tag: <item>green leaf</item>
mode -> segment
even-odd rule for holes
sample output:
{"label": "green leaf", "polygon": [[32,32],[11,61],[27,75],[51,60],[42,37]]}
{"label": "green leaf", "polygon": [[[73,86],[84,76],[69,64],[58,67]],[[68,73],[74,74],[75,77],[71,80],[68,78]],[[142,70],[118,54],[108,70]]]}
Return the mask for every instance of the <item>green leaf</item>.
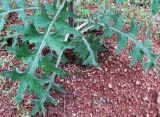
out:
{"label": "green leaf", "polygon": [[129,53],[131,54],[128,55],[132,56],[132,60],[130,64],[131,68],[138,60],[138,62],[142,62],[142,58],[144,53],[143,54],[143,50],[142,52],[141,49],[136,46],[133,48],[133,51]]}
{"label": "green leaf", "polygon": [[36,94],[37,97],[41,96],[41,85],[34,76],[30,76],[29,80],[25,82],[28,82],[28,91],[29,93],[34,92],[32,93]]}
{"label": "green leaf", "polygon": [[61,51],[67,48],[70,48],[67,43],[68,42],[64,42],[64,37],[63,36],[55,35],[51,35],[53,36],[48,36],[46,40],[47,45],[51,48],[49,49],[56,51],[56,52],[58,55],[62,52]]}
{"label": "green leaf", "polygon": [[124,14],[120,14],[122,15],[116,16],[113,17],[114,25],[115,28],[120,30],[123,31],[123,27],[125,23],[125,18]]}
{"label": "green leaf", "polygon": [[118,46],[116,50],[117,53],[119,53],[125,48],[126,48],[128,40],[129,39],[125,36],[118,33],[117,34],[117,38]]}
{"label": "green leaf", "polygon": [[10,5],[10,0],[1,0],[2,4],[2,10],[7,11],[11,10]]}
{"label": "green leaf", "polygon": [[15,56],[16,54],[16,59],[24,61],[22,62],[29,65],[30,65],[34,58],[36,53],[36,50],[31,52],[29,49],[29,48],[26,42],[24,42],[21,47],[14,47],[9,49],[8,51],[14,54]]}
{"label": "green leaf", "polygon": [[[134,36],[138,35],[139,32],[142,26],[142,23],[140,22],[136,22],[133,18],[131,21],[131,24],[129,32],[125,33],[128,34],[132,37],[135,38],[137,38]],[[137,23],[139,24],[136,24]]]}
{"label": "green leaf", "polygon": [[68,76],[69,74],[63,70],[59,68],[55,68],[54,71],[55,73],[63,78],[64,76]]}
{"label": "green leaf", "polygon": [[0,31],[4,29],[4,25],[6,21],[5,20],[3,17],[0,19]]}
{"label": "green leaf", "polygon": [[46,100],[49,104],[56,105],[57,104],[57,100],[49,95],[48,95]]}
{"label": "green leaf", "polygon": [[104,30],[104,34],[101,36],[99,37],[104,38],[111,38],[114,32],[106,25],[106,26]]}
{"label": "green leaf", "polygon": [[39,11],[37,10],[35,14],[37,15],[33,17],[34,25],[36,28],[47,28],[51,22],[51,19],[48,18],[48,15],[46,10],[44,6],[43,5],[41,11]]}
{"label": "green leaf", "polygon": [[154,16],[160,9],[160,1],[158,0],[151,0],[151,11]]}
{"label": "green leaf", "polygon": [[17,103],[20,104],[21,103],[23,98],[28,85],[28,84],[26,79],[22,79],[20,83],[19,84],[16,98]]}
{"label": "green leaf", "polygon": [[57,10],[56,8],[57,7],[53,5],[53,7],[51,4],[45,3],[44,5],[46,10],[48,14],[53,15],[55,14]]}
{"label": "green leaf", "polygon": [[15,0],[17,7],[21,8],[25,8],[25,0]]}
{"label": "green leaf", "polygon": [[21,103],[22,99],[24,97],[25,91],[28,89],[26,88],[30,89],[30,91],[34,92],[36,94],[38,95],[36,96],[40,95],[41,91],[40,89],[41,85],[37,82],[35,80],[34,76],[30,75],[28,72],[22,73],[17,72],[19,71],[13,70],[15,71],[3,72],[3,76],[4,75],[10,78],[14,81],[18,80],[19,81],[18,92],[16,98],[18,104]]}
{"label": "green leaf", "polygon": [[24,29],[25,31],[24,38],[22,38],[26,41],[29,41],[31,43],[37,43],[41,41],[43,37],[43,35],[39,34],[36,29],[34,25],[30,24],[32,25],[28,26]]}
{"label": "green leaf", "polygon": [[119,4],[117,5],[121,4],[127,0],[116,0],[116,4]]}
{"label": "green leaf", "polygon": [[35,116],[39,111],[40,113],[40,107],[37,103],[32,110],[31,113],[32,116]]}
{"label": "green leaf", "polygon": [[154,65],[152,61],[148,61],[146,62],[145,62],[143,66],[146,72],[148,72]]}
{"label": "green leaf", "polygon": [[39,66],[41,67],[44,72],[46,76],[53,72],[56,67],[55,66],[55,61],[53,59],[53,55],[51,54],[49,54],[41,58],[39,62]]}
{"label": "green leaf", "polygon": [[29,24],[31,25],[21,26],[13,26],[9,28],[12,30],[16,30],[19,35],[23,35],[23,40],[25,41],[29,41],[29,43],[37,43],[42,41],[43,35],[39,33],[38,32],[36,28],[33,24]]}
{"label": "green leaf", "polygon": [[75,29],[69,26],[68,24],[60,22],[55,22],[54,25],[56,29],[61,35],[66,36],[64,35],[68,34],[81,35],[81,33]]}
{"label": "green leaf", "polygon": [[98,38],[95,38],[91,35],[87,38],[82,37],[82,40],[81,38],[72,40],[73,45],[75,45],[73,52],[76,54],[80,61],[80,62],[84,64],[84,65],[95,66],[98,68],[99,68],[99,66],[97,62],[96,61],[97,58],[96,57],[98,52],[102,51],[103,49],[100,42]]}
{"label": "green leaf", "polygon": [[27,24],[26,16],[27,18],[25,11],[21,11],[17,12],[18,14],[18,19],[22,21],[23,21],[24,24]]}
{"label": "green leaf", "polygon": [[63,89],[59,84],[53,83],[52,85],[52,89],[53,89],[62,93],[65,93],[64,87]]}
{"label": "green leaf", "polygon": [[143,45],[147,48],[147,49],[152,50],[151,42],[148,35],[146,35],[146,39]]}

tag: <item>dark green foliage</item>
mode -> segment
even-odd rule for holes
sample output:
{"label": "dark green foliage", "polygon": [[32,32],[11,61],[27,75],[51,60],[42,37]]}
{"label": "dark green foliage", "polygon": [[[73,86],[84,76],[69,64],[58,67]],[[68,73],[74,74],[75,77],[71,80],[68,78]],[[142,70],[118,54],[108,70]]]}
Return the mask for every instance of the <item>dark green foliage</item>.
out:
{"label": "dark green foliage", "polygon": [[[129,55],[132,56],[132,60],[130,64],[130,66],[132,66],[137,62],[143,62],[144,66],[144,67],[146,70],[147,71],[153,67],[155,67],[158,74],[158,66],[157,68],[158,61],[157,61],[159,57],[159,53],[157,54],[153,54],[152,51],[151,45],[148,32],[150,31],[147,31],[146,34],[146,39],[144,43],[139,42],[136,38],[139,33],[140,29],[141,29],[142,23],[139,21],[132,19],[131,20],[130,24],[130,28],[127,32],[123,30],[123,29],[125,22],[126,17],[122,14],[120,15],[112,11],[108,11],[104,12],[101,11],[100,13],[103,13],[103,17],[100,23],[99,24],[105,29],[104,32],[103,38],[107,37],[106,38],[111,36],[111,34],[116,33],[117,37],[118,46],[116,50],[118,54],[119,53],[120,53],[122,49],[126,47],[128,40],[129,40],[134,43],[134,46],[132,48],[132,53],[131,51]],[[146,62],[142,61],[143,57],[146,57],[148,61]],[[106,29],[108,29],[108,33],[107,31]],[[98,13],[99,15],[99,12]]]}
{"label": "dark green foliage", "polygon": [[151,5],[151,10],[152,14],[156,15],[155,14],[160,10],[160,1],[158,0],[151,0],[152,4]]}
{"label": "dark green foliage", "polygon": [[87,65],[91,65],[89,66],[93,65],[97,67],[99,67],[98,63],[96,62],[97,60],[97,55],[99,51],[100,53],[103,49],[100,41],[99,38],[93,37],[93,35],[89,35],[88,37],[82,37],[83,39],[80,38],[76,39],[73,40],[73,45],[75,46],[73,50],[75,54],[76,54],[78,59],[82,64]]}

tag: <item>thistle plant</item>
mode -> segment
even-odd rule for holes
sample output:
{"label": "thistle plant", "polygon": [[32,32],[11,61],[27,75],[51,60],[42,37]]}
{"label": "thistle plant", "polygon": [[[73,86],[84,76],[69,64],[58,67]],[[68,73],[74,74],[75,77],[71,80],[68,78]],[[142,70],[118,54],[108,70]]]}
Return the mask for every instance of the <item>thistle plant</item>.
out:
{"label": "thistle plant", "polygon": [[[17,25],[8,27],[9,33],[5,36],[0,37],[1,41],[5,41],[9,38],[13,38],[14,42],[10,47],[5,48],[14,55],[15,55],[16,59],[21,61],[28,66],[27,67],[26,71],[21,71],[16,67],[11,71],[3,71],[3,75],[9,78],[13,81],[19,81],[19,83],[16,98],[17,105],[21,103],[26,92],[30,95],[32,94],[37,97],[31,100],[34,107],[31,113],[32,116],[35,116],[40,111],[44,117],[47,111],[45,108],[44,104],[50,104],[57,105],[57,100],[49,94],[53,89],[62,93],[66,93],[64,89],[60,85],[55,82],[56,76],[64,76],[67,74],[60,68],[60,64],[65,62],[64,52],[71,48],[76,56],[77,62],[89,66],[93,66],[100,70],[102,70],[100,66],[97,62],[97,54],[104,50],[102,40],[112,36],[115,32],[117,36],[118,47],[115,52],[120,53],[126,46],[129,39],[134,45],[131,53],[132,59],[130,66],[132,66],[137,62],[143,62],[143,65],[146,70],[147,71],[153,67],[157,68],[157,75],[158,73],[158,66],[157,61],[160,56],[160,54],[152,54],[152,48],[150,42],[149,35],[149,31],[146,32],[146,39],[144,43],[137,41],[136,36],[138,35],[142,25],[140,21],[137,21],[131,18],[130,24],[130,28],[127,32],[123,30],[125,23],[125,16],[122,14],[118,14],[111,10],[105,7],[101,7],[98,12],[91,16],[85,19],[81,19],[72,12],[68,11],[68,7],[71,1],[62,0],[60,4],[58,0],[54,0],[50,4],[46,2],[41,3],[36,0],[31,1],[33,2],[28,2],[24,0],[2,0],[2,4],[0,8],[0,31],[5,30],[6,18],[10,13],[14,13],[18,14],[18,19],[24,23],[22,24],[17,24]],[[87,31],[90,30],[98,30],[103,29],[103,35],[96,36],[93,34],[88,34]],[[47,47],[52,51],[48,54],[43,56],[43,49]],[[73,27],[68,24],[68,18],[73,18],[75,22]],[[116,0],[117,4],[119,5],[125,0]],[[147,61],[141,61],[144,56],[147,58]],[[20,37],[22,39],[21,43],[17,42]],[[158,10],[154,6],[153,13]],[[37,69],[41,69],[41,73],[36,72]],[[27,12],[31,12],[31,15],[27,15]],[[30,48],[31,43],[34,47]],[[72,34],[74,36],[69,36]]]}

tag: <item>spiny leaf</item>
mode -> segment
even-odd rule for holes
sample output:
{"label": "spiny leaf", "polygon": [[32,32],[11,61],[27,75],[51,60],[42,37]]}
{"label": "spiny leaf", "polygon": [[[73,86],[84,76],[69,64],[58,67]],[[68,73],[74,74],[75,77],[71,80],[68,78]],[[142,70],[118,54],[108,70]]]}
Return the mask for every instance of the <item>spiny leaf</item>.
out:
{"label": "spiny leaf", "polygon": [[17,7],[21,8],[25,8],[25,0],[15,0]]}
{"label": "spiny leaf", "polygon": [[152,50],[151,42],[148,35],[146,35],[146,39],[144,43],[144,46],[150,50]]}
{"label": "spiny leaf", "polygon": [[36,94],[38,95],[36,96],[40,95],[40,89],[41,85],[37,82],[35,80],[34,76],[33,76],[29,74],[27,73],[29,72],[22,73],[18,73],[15,69],[14,71],[4,72],[3,71],[3,75],[4,75],[12,79],[13,81],[17,80],[19,81],[18,92],[16,97],[17,103],[21,103],[22,99],[24,96],[24,94],[27,89],[27,86],[30,91],[35,93]]}
{"label": "spiny leaf", "polygon": [[160,11],[160,1],[158,0],[151,0],[152,4],[151,2],[151,11],[154,16],[158,11],[159,9]]}
{"label": "spiny leaf", "polygon": [[62,93],[65,93],[64,87],[63,89],[59,84],[53,83],[52,86],[53,89]]}
{"label": "spiny leaf", "polygon": [[127,0],[116,0],[116,4],[118,4],[118,5],[126,1]]}
{"label": "spiny leaf", "polygon": [[153,62],[149,60],[150,61],[145,62],[143,66],[144,67],[146,72],[147,72],[154,66]]}
{"label": "spiny leaf", "polygon": [[128,42],[128,38],[125,36],[118,33],[117,32],[117,37],[118,41],[117,39],[118,45],[118,46],[116,50],[117,53],[119,53],[123,50],[122,49],[126,48],[127,42]]}
{"label": "spiny leaf", "polygon": [[49,49],[56,51],[56,52],[58,55],[62,52],[61,51],[67,48],[72,48],[66,43],[68,42],[64,42],[64,37],[63,36],[55,35],[57,34],[50,36],[47,37],[46,41],[47,45],[51,48]]}
{"label": "spiny leaf", "polygon": [[137,21],[132,19],[131,22],[130,30],[126,33],[129,34],[131,37],[136,38],[136,34],[137,36],[142,26],[142,23],[140,22],[135,22]]}
{"label": "spiny leaf", "polygon": [[24,42],[21,47],[17,47],[9,48],[8,51],[9,51],[15,55],[17,56],[15,57],[19,60],[22,60],[23,62],[24,63],[30,65],[30,64],[33,60],[35,56],[36,52],[36,49],[35,51],[31,51],[29,48],[29,47],[26,42]]}
{"label": "spiny leaf", "polygon": [[81,35],[81,33],[75,29],[71,27],[67,24],[60,22],[55,22],[54,25],[56,29],[61,35],[66,36],[64,35],[68,34]]}
{"label": "spiny leaf", "polygon": [[[23,98],[28,85],[27,81],[25,81],[27,80],[22,78],[18,86],[18,89],[16,99],[17,103],[20,104],[21,103]],[[24,81],[23,82],[23,80],[24,80]]]}
{"label": "spiny leaf", "polygon": [[37,103],[32,110],[31,113],[32,116],[35,116],[39,111],[40,113],[40,107]]}
{"label": "spiny leaf", "polygon": [[83,39],[77,39],[73,40],[73,45],[75,45],[74,52],[83,64],[86,65],[94,66],[99,67],[98,63],[96,61],[96,56],[98,51],[102,51],[104,49],[101,46],[100,42],[99,42],[98,38],[92,38],[94,37],[90,35],[87,39],[83,37],[81,38]]}
{"label": "spiny leaf", "polygon": [[4,18],[2,17],[0,20],[0,31],[3,30],[5,22],[6,22]]}
{"label": "spiny leaf", "polygon": [[51,19],[49,19],[47,12],[44,6],[43,5],[41,11],[39,11],[37,10],[35,14],[37,15],[33,18],[34,24],[34,26],[37,28],[44,28],[48,27],[51,22]]}
{"label": "spiny leaf", "polygon": [[116,16],[113,17],[114,25],[113,26],[117,29],[121,30],[122,32],[123,28],[123,27],[125,23],[125,18],[124,14],[120,14],[122,15]]}
{"label": "spiny leaf", "polygon": [[142,58],[144,53],[143,54],[143,50],[142,52],[141,49],[136,46],[132,49],[134,50],[130,53],[130,56],[132,56],[132,60],[130,64],[131,68],[138,60],[138,62],[142,62]]}
{"label": "spiny leaf", "polygon": [[32,91],[35,95],[36,94],[37,97],[41,96],[41,92],[42,94],[41,89],[41,85],[38,81],[37,83],[37,79],[33,76],[30,76],[29,80],[25,82],[28,82],[28,91],[31,95]]}
{"label": "spiny leaf", "polygon": [[55,67],[55,63],[53,59],[53,55],[49,54],[41,58],[39,62],[39,66],[41,67],[45,74],[46,75],[48,75],[54,71]]}
{"label": "spiny leaf", "polygon": [[70,73],[66,72],[63,70],[59,68],[55,68],[54,71],[55,73],[63,78],[64,76],[68,76],[69,74]]}
{"label": "spiny leaf", "polygon": [[44,5],[46,10],[48,14],[52,15],[56,15],[55,14],[57,10],[55,4],[51,5],[52,4],[45,3]]}
{"label": "spiny leaf", "polygon": [[11,10],[10,5],[10,0],[1,0],[2,4],[2,10],[7,11]]}
{"label": "spiny leaf", "polygon": [[58,104],[57,103],[57,100],[49,95],[48,95],[46,100],[47,100],[48,103],[54,105]]}
{"label": "spiny leaf", "polygon": [[26,41],[29,41],[31,43],[37,43],[41,41],[43,37],[43,35],[39,34],[34,25],[32,24],[30,25],[26,27],[25,26],[24,32],[25,30],[24,38],[22,38]]}
{"label": "spiny leaf", "polygon": [[27,20],[26,16],[27,18],[25,11],[21,11],[17,12],[18,14],[18,19],[22,21],[23,21],[24,24],[27,24],[27,22],[26,18]]}
{"label": "spiny leaf", "polygon": [[28,25],[22,26],[11,26],[10,28],[11,30],[15,30],[19,35],[23,35],[23,40],[26,41],[30,42],[31,43],[37,43],[41,42],[44,35],[40,34],[37,30],[36,27],[32,24]]}
{"label": "spiny leaf", "polygon": [[101,36],[99,37],[104,38],[111,38],[114,32],[108,27],[108,26],[107,24],[104,30],[104,34]]}

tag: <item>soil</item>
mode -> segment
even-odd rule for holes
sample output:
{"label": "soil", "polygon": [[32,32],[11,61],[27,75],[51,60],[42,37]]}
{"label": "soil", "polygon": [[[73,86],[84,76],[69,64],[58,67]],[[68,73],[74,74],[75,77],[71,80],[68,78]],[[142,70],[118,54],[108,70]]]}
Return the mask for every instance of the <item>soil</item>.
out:
{"label": "soil", "polygon": [[68,117],[160,117],[160,85],[159,87],[160,79],[156,77],[154,68],[147,75],[144,71],[141,64],[137,63],[133,68],[130,68],[129,65],[131,59],[127,54],[126,49],[121,55],[116,55],[114,50],[115,44],[111,40],[110,44],[111,46],[109,50],[104,53],[101,53],[99,57],[99,62],[103,70],[98,70],[94,68],[87,68],[80,66],[72,64],[68,64],[63,68],[71,74],[68,78],[67,76],[65,84],[63,80],[59,80],[64,86],[67,92],[67,95],[56,95],[57,98],[60,99],[60,104],[56,107],[49,105],[48,108],[48,112],[47,116],[50,117],[63,117],[61,116]]}

